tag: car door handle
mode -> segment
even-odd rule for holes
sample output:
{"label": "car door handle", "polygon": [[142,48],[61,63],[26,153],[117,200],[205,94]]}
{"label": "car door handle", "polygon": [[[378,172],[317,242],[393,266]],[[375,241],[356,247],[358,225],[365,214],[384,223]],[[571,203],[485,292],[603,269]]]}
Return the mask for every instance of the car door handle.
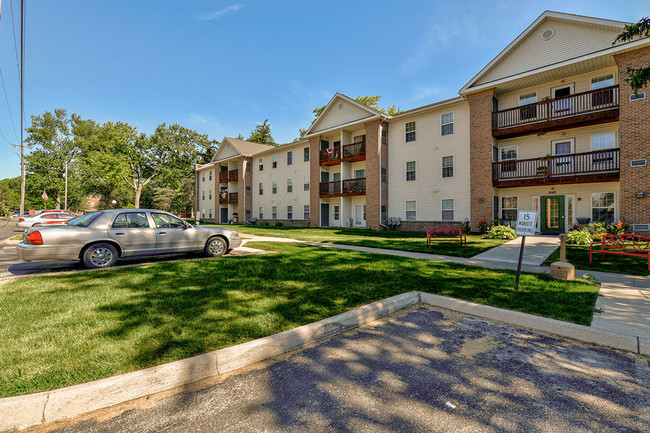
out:
{"label": "car door handle", "polygon": [[167,233],[163,231],[162,232],[158,232],[159,235],[164,235]]}
{"label": "car door handle", "polygon": [[120,236],[125,234],[123,232],[119,232],[114,234],[117,236]]}

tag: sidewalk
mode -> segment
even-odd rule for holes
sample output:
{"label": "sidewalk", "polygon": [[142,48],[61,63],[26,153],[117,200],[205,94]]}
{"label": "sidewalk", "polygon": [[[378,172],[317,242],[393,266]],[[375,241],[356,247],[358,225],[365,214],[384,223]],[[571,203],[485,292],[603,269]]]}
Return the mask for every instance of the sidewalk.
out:
{"label": "sidewalk", "polygon": [[[650,340],[650,325],[648,321],[650,314],[650,277],[580,270],[576,269],[576,278],[587,274],[591,275],[597,282],[601,283],[600,294],[596,302],[595,308],[602,310],[602,313],[595,313],[592,320],[591,328]],[[517,270],[517,261],[512,259],[513,249],[509,244],[521,244],[520,238],[471,258],[467,258],[394,250],[304,241],[285,238],[267,237],[243,234],[244,243],[260,241],[265,242],[290,242],[322,247],[404,257],[427,260],[448,262],[493,269]],[[541,264],[548,256],[540,260],[541,255],[550,249],[549,256],[559,244],[559,240],[555,238],[556,246],[551,249],[553,238],[539,237],[527,237],[526,242],[532,246],[524,249],[523,272],[538,273],[550,273],[550,268]],[[487,258],[479,258],[504,246],[509,252],[498,251]],[[497,257],[502,257],[505,261],[499,261]],[[520,249],[516,248],[517,259]]]}

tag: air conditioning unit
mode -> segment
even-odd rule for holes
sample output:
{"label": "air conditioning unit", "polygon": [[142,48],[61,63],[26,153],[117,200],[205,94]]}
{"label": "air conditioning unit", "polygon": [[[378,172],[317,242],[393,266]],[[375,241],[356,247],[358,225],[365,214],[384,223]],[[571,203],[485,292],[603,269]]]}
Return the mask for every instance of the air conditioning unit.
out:
{"label": "air conditioning unit", "polygon": [[647,166],[647,159],[637,159],[633,160],[630,160],[630,167],[640,167]]}
{"label": "air conditioning unit", "polygon": [[353,227],[353,219],[354,218],[350,217],[348,218],[347,219],[347,226],[349,227]]}
{"label": "air conditioning unit", "polygon": [[632,227],[633,232],[638,232],[636,231],[645,232],[649,232],[650,230],[650,224],[633,224]]}
{"label": "air conditioning unit", "polygon": [[639,92],[636,94],[630,94],[629,96],[629,100],[632,101],[641,100],[646,99],[646,92]]}

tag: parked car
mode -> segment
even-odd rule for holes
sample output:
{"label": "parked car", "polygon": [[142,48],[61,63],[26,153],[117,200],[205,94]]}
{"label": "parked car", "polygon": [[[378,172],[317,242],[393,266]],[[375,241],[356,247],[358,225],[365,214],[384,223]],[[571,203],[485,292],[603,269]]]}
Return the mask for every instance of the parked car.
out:
{"label": "parked car", "polygon": [[104,268],[113,266],[118,259],[152,255],[202,252],[211,257],[218,257],[241,245],[242,239],[236,231],[212,226],[195,226],[165,211],[140,209],[118,209],[100,211],[74,218],[61,225],[28,228],[23,235],[23,241],[17,245],[18,257],[24,261],[79,260],[88,268]]}
{"label": "parked car", "polygon": [[81,215],[70,211],[44,211],[31,217],[23,217],[18,219],[16,226],[20,228],[27,228],[45,224],[60,224],[66,222]]}

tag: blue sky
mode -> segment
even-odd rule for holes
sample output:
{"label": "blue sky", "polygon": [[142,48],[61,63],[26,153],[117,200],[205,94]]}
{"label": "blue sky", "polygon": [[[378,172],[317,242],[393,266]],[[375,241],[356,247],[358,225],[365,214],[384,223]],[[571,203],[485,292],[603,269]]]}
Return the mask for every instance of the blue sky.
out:
{"label": "blue sky", "polygon": [[[149,133],[161,122],[181,124],[217,139],[242,133],[246,137],[255,126],[268,117],[276,142],[292,142],[301,127],[309,126],[313,108],[326,104],[336,91],[350,96],[383,94],[381,106],[396,105],[405,110],[456,96],[458,90],[546,9],[625,21],[635,21],[650,14],[649,0],[574,0],[531,2],[518,0],[395,1],[219,0],[27,0],[25,80],[25,123],[29,125],[30,117],[59,107],[99,122],[126,121]],[[0,130],[7,140],[0,135],[0,179],[19,175],[20,165],[16,150],[6,142],[18,143],[20,98],[11,9],[18,27],[20,0],[3,0],[0,25],[0,62],[9,104],[0,92]]]}

